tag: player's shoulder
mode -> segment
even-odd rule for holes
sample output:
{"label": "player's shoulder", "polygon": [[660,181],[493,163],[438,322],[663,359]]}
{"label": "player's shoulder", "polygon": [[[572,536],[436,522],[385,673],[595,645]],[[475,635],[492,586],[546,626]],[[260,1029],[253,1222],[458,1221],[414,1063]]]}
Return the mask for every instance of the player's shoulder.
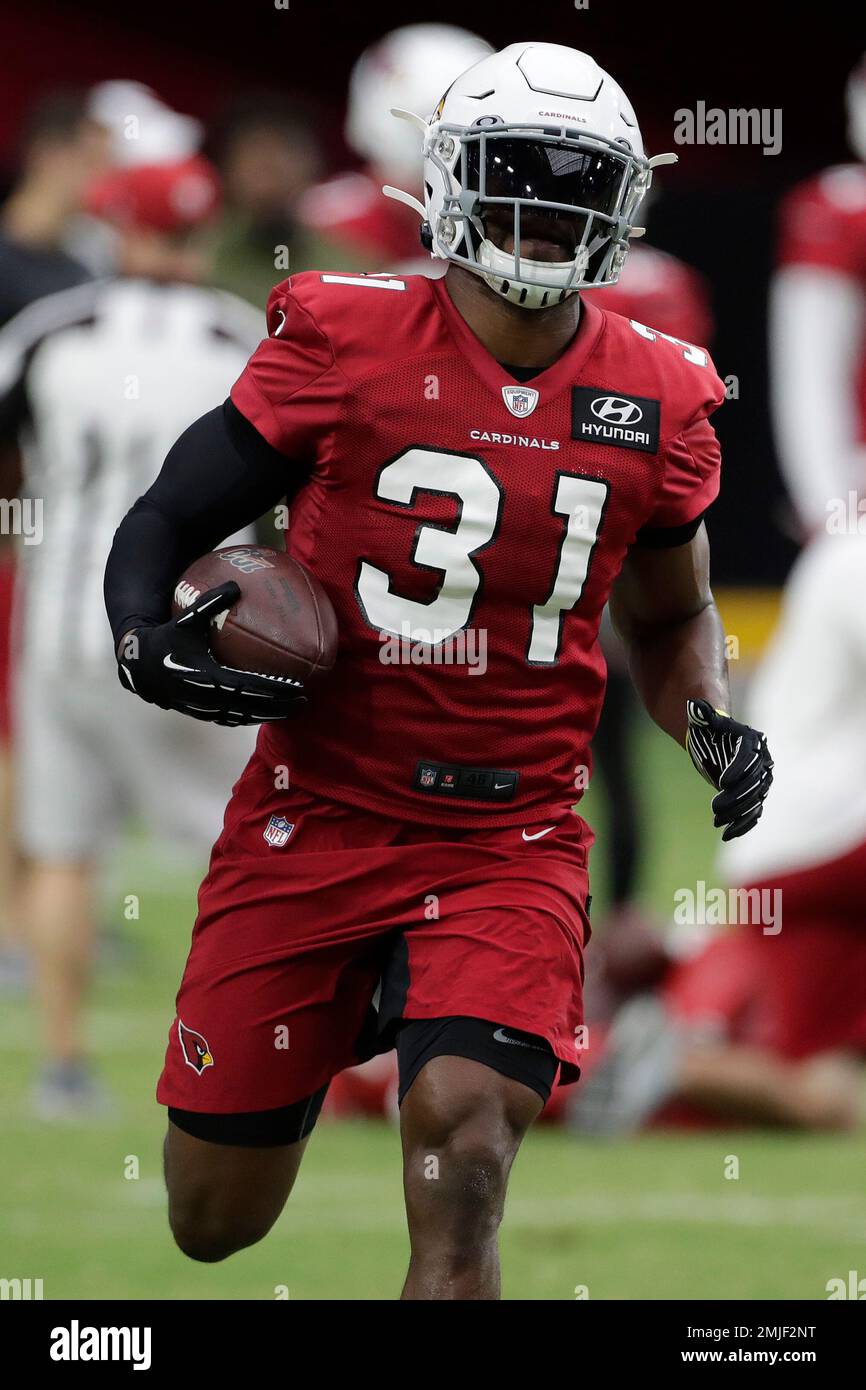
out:
{"label": "player's shoulder", "polygon": [[429,305],[431,284],[429,277],[415,274],[404,275],[394,272],[351,271],[308,271],[291,276],[278,288],[291,295],[312,313],[336,321],[349,318],[361,311],[378,315],[404,313],[410,304],[415,305],[420,301]]}
{"label": "player's shoulder", "polygon": [[607,379],[603,384],[628,396],[632,395],[660,401],[663,438],[673,437],[694,420],[711,413],[725,399],[725,387],[718,374],[708,349],[673,337],[654,327],[609,310],[597,310],[605,319],[593,361],[600,361]]}
{"label": "player's shoulder", "polygon": [[432,305],[431,281],[426,276],[383,273],[306,271],[291,277],[273,290],[268,307],[268,327],[272,334],[279,332],[281,320],[291,318],[293,324],[283,332],[304,331],[325,338],[335,356],[346,360],[358,354],[364,357],[391,357],[403,355],[417,347],[419,325],[430,313]]}

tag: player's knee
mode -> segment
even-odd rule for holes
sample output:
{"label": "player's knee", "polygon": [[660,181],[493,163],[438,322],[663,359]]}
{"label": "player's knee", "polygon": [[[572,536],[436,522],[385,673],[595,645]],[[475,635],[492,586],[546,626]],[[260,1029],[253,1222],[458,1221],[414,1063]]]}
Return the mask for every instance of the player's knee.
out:
{"label": "player's knee", "polygon": [[512,1155],[504,1134],[498,1135],[484,1128],[465,1124],[457,1127],[443,1147],[440,1161],[448,1168],[453,1169],[449,1184],[452,1200],[470,1229],[499,1225],[502,1215],[507,1177]]}
{"label": "player's knee", "polygon": [[450,1105],[428,1109],[425,1123],[408,1158],[407,1179],[419,1204],[436,1212],[439,1231],[450,1229],[472,1241],[496,1228],[501,1220],[508,1174],[520,1137],[505,1112],[487,1098],[478,1095],[476,1101],[463,1095]]}
{"label": "player's knee", "polygon": [[176,1245],[187,1257],[198,1262],[211,1263],[219,1262],[241,1250],[257,1243],[267,1234],[272,1223],[258,1222],[240,1214],[236,1216],[173,1203],[169,1210],[169,1223]]}

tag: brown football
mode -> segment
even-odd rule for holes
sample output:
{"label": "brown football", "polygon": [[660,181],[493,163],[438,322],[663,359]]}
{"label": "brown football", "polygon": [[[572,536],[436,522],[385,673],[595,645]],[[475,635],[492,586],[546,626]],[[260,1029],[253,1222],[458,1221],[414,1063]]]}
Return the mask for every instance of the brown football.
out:
{"label": "brown football", "polygon": [[315,576],[285,552],[253,545],[222,547],[193,562],[176,583],[173,601],[174,617],[193,605],[204,592],[230,580],[237,583],[241,592],[237,603],[212,621],[211,651],[220,664],[239,669],[314,683],[329,672],[335,662],[338,644],[337,619],[327,594]]}

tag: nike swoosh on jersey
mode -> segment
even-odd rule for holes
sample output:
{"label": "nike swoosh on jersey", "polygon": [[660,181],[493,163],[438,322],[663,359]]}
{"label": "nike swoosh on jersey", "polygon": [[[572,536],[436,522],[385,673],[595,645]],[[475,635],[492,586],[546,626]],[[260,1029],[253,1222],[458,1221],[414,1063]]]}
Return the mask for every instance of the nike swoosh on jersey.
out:
{"label": "nike swoosh on jersey", "polygon": [[533,841],[541,838],[555,828],[554,826],[549,826],[536,833],[528,834],[524,828],[522,832],[522,837],[525,842]]}

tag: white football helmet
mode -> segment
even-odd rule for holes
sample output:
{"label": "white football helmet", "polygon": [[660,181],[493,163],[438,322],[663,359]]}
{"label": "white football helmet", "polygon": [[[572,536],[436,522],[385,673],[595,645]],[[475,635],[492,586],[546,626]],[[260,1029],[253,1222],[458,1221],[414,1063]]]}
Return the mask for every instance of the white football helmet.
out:
{"label": "white football helmet", "polygon": [[[627,255],[629,237],[643,234],[633,223],[639,206],[650,185],[653,166],[677,161],[674,154],[647,159],[634,110],[621,88],[589,55],[557,44],[515,43],[475,64],[452,83],[428,121],[408,111],[393,111],[424,131],[424,204],[394,188],[382,190],[417,209],[426,223],[421,235],[434,257],[448,259],[482,276],[499,295],[525,308],[550,307],[581,288],[615,285]],[[563,260],[530,260],[521,254],[521,241],[540,237],[559,243]]]}
{"label": "white football helmet", "polygon": [[428,114],[448,85],[474,63],[493,52],[492,46],[476,35],[455,26],[433,23],[420,23],[398,28],[367,48],[356,63],[351,73],[345,133],[347,142],[364,161],[390,177],[420,188],[421,139],[418,129],[394,120],[390,112],[396,107]]}

